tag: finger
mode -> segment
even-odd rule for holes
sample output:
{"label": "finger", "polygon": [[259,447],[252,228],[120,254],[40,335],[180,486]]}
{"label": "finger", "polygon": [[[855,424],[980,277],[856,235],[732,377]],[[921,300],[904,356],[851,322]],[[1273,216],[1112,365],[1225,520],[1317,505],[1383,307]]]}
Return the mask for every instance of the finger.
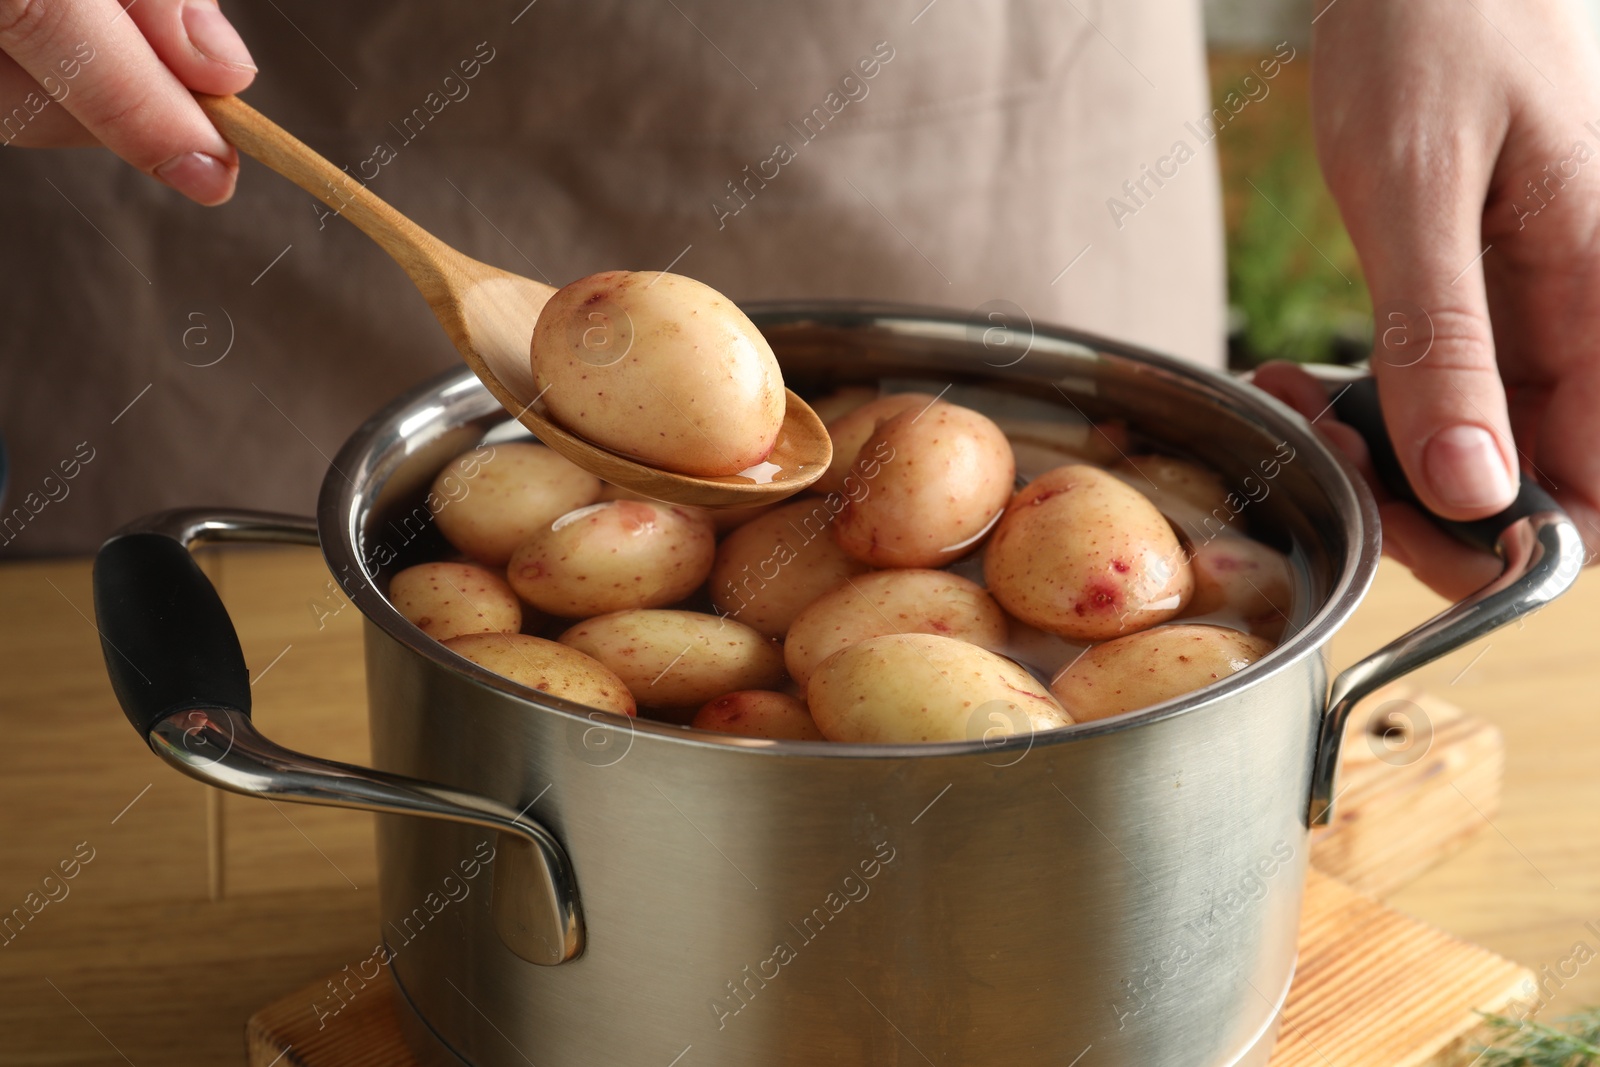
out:
{"label": "finger", "polygon": [[1412,571],[1418,579],[1445,598],[1456,602],[1484,587],[1501,573],[1502,563],[1498,557],[1460,542],[1440,529],[1419,509],[1407,503],[1392,501],[1380,505],[1384,552]]}
{"label": "finger", "polygon": [[1270,361],[1257,368],[1251,378],[1251,383],[1291,407],[1309,420],[1316,419],[1328,409],[1329,397],[1326,387],[1296,364],[1284,361]]}
{"label": "finger", "polygon": [[1566,377],[1557,388],[1519,390],[1512,412],[1517,422],[1537,426],[1533,452],[1537,466],[1536,474],[1548,484],[1553,496],[1574,521],[1586,545],[1586,563],[1594,563],[1600,550],[1600,422],[1594,414],[1600,410],[1600,365],[1590,363]]}
{"label": "finger", "polygon": [[1430,510],[1447,518],[1462,520],[1485,517],[1509,505],[1517,490],[1518,467],[1490,325],[1482,267],[1481,216],[1487,177],[1467,161],[1483,153],[1461,149],[1454,168],[1435,159],[1431,166],[1401,165],[1390,171],[1387,184],[1348,195],[1342,204],[1371,289],[1375,312],[1374,370],[1388,428],[1400,463],[1419,498]]}
{"label": "finger", "polygon": [[237,94],[252,82],[257,68],[245,44],[214,0],[138,0],[126,10],[157,55],[185,86],[194,91],[218,95]]}
{"label": "finger", "polygon": [[1330,398],[1325,386],[1295,364],[1275,361],[1261,365],[1254,374],[1252,383],[1289,406],[1309,420],[1322,438],[1349,458],[1380,502],[1390,499],[1389,495],[1373,470],[1365,441],[1354,429],[1338,421],[1332,414]]}
{"label": "finger", "polygon": [[[56,100],[55,96],[7,56],[0,54],[0,145],[20,147],[71,147],[90,146],[99,143]],[[62,90],[59,82],[52,85],[57,96]]]}
{"label": "finger", "polygon": [[1350,459],[1379,501],[1383,552],[1398,561],[1437,593],[1456,601],[1484,586],[1498,575],[1502,566],[1498,558],[1464,544],[1437,527],[1431,518],[1410,504],[1393,499],[1376,475],[1365,440],[1351,427],[1326,414],[1328,396],[1323,386],[1298,366],[1286,363],[1263,364],[1253,379],[1254,383],[1315,422],[1320,435]]}
{"label": "finger", "polygon": [[126,161],[203,204],[219,204],[231,196],[237,169],[237,156],[203,114],[190,93],[156,55],[137,26],[113,0],[81,0],[71,4],[23,0],[0,0],[0,48],[44,87],[55,81],[64,87],[58,102],[101,142]]}

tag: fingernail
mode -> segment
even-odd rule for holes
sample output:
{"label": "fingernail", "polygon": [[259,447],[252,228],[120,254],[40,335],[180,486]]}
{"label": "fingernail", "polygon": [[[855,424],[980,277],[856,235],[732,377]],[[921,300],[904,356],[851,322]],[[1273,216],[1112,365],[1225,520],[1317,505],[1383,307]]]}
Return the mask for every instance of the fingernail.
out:
{"label": "fingernail", "polygon": [[162,181],[202,205],[213,206],[224,202],[231,197],[234,185],[233,173],[229,166],[215,157],[201,152],[190,152],[175,157],[155,168],[154,174]]}
{"label": "fingernail", "polygon": [[257,68],[245,44],[229,21],[216,6],[204,3],[190,3],[183,8],[182,19],[191,44],[206,58],[235,69],[255,72]]}
{"label": "fingernail", "polygon": [[1424,452],[1425,472],[1434,494],[1446,505],[1462,509],[1503,508],[1511,503],[1516,490],[1500,450],[1490,432],[1481,426],[1462,424],[1439,431],[1428,443]]}

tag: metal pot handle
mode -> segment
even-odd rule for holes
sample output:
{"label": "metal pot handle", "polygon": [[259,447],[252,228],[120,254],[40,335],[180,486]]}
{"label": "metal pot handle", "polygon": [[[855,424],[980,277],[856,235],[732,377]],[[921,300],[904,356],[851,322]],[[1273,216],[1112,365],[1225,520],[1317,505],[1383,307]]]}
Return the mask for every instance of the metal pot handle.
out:
{"label": "metal pot handle", "polygon": [[313,520],[261,512],[182,510],[149,515],[118,532],[98,551],[93,576],[95,610],[111,686],[129,720],[158,756],[189,776],[216,787],[249,796],[442,819],[498,831],[491,908],[500,937],[512,952],[531,963],[554,966],[582,952],[584,931],[573,869],[561,845],[546,829],[496,800],[410,778],[320,759],[282,748],[262,736],[251,724],[249,673],[231,620],[215,589],[188,552],[198,542],[273,542],[317,546],[319,533]]}
{"label": "metal pot handle", "polygon": [[[1467,544],[1497,553],[1504,562],[1502,573],[1485,587],[1343,671],[1332,683],[1322,723],[1311,785],[1309,825],[1326,825],[1331,819],[1338,760],[1346,723],[1355,704],[1386,684],[1548,604],[1571,587],[1585,563],[1585,547],[1576,526],[1553,499],[1529,477],[1523,477],[1516,501],[1496,516],[1473,522],[1454,522],[1434,517],[1435,523]],[[1376,472],[1392,495],[1421,506],[1405,477],[1384,425],[1375,379],[1363,377],[1346,385],[1332,403],[1340,420],[1358,431],[1367,443]]]}

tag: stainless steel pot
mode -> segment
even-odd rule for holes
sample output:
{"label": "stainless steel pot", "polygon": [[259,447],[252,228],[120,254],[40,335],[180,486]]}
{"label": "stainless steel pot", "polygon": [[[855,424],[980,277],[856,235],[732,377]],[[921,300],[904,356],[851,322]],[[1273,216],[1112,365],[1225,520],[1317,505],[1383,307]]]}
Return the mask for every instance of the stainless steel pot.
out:
{"label": "stainless steel pot", "polygon": [[[772,306],[754,311],[796,389],[894,379],[1090,417],[1124,417],[1137,433],[1207,461],[1237,488],[1252,527],[1291,553],[1299,584],[1289,637],[1243,674],[1150,710],[1042,735],[911,747],[752,741],[597,713],[511,684],[450,653],[403,620],[383,598],[387,575],[437,549],[423,493],[447,459],[508,428],[508,417],[464,369],[434,380],[381,411],[346,443],[324,484],[317,522],[248,513],[176,512],[150,518],[107,544],[96,567],[96,601],[110,673],[125,710],[156,752],[189,775],[241,793],[378,810],[383,944],[342,976],[351,991],[390,961],[418,1057],[479,1067],[641,1065],[1155,1064],[1206,1067],[1265,1063],[1292,975],[1309,825],[1328,816],[1342,726],[1354,702],[1384,683],[1550,601],[1571,583],[1583,561],[1577,531],[1548,501],[1527,497],[1490,529],[1506,565],[1500,581],[1329,681],[1323,649],[1363,596],[1376,567],[1380,536],[1371,496],[1302,419],[1257,391],[1177,361],[1062,329],[1017,329],[958,314],[876,306]],[[183,547],[218,539],[320,543],[333,574],[364,615],[374,770],[337,765],[278,748],[250,727],[248,678],[229,619]],[[334,1016],[333,997],[307,1011]]]}

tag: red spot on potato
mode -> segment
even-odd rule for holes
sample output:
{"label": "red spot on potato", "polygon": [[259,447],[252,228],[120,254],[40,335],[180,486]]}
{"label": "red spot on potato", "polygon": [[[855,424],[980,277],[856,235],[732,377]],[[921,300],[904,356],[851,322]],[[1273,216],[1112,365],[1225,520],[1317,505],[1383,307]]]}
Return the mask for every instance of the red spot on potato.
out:
{"label": "red spot on potato", "polygon": [[1070,484],[1061,487],[1049,489],[1043,491],[1029,501],[1030,506],[1038,506],[1050,498],[1061,495],[1075,487]]}
{"label": "red spot on potato", "polygon": [[1075,613],[1082,617],[1088,611],[1107,613],[1117,610],[1122,600],[1122,591],[1110,581],[1092,581],[1086,584],[1083,596],[1075,604]]}

